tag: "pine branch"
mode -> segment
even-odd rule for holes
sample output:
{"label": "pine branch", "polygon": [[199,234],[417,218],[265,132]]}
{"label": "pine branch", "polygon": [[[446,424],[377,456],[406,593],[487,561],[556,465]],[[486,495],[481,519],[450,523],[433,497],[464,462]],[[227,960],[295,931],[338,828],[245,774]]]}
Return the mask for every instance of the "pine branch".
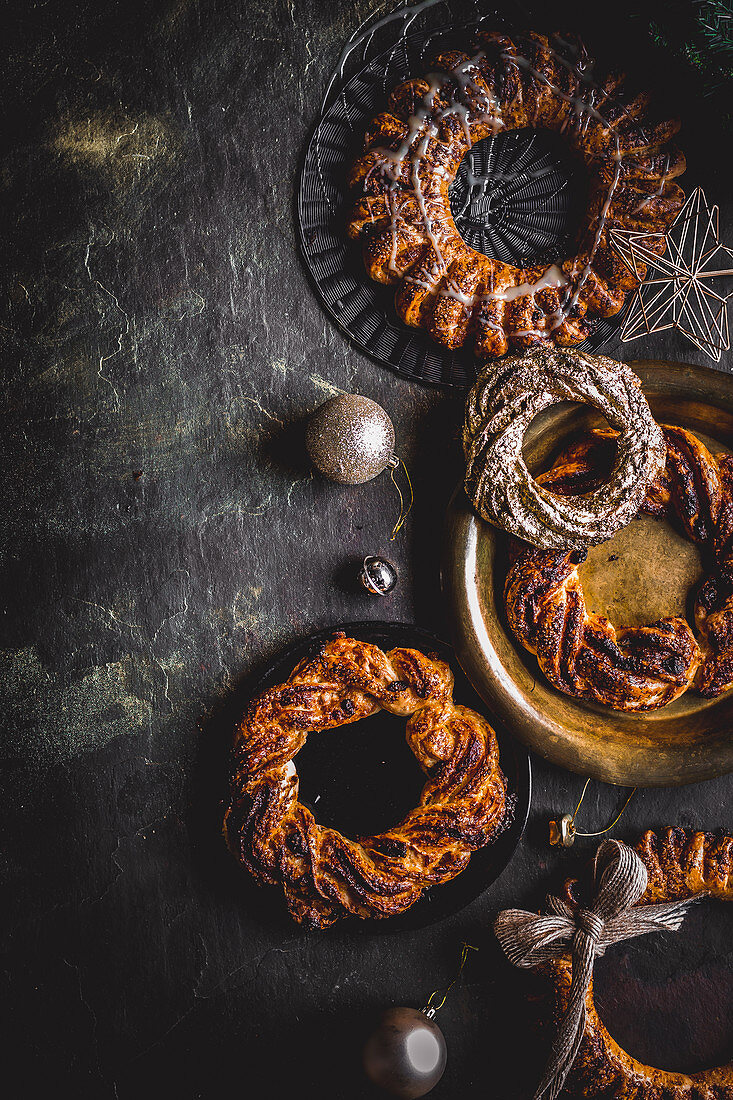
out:
{"label": "pine branch", "polygon": [[[696,72],[702,94],[708,97],[718,95],[725,89],[730,97],[733,93],[733,6],[725,0],[671,0],[664,5],[664,12],[647,23],[650,36],[656,46],[667,50],[687,64]],[[730,118],[730,109],[727,102],[721,106],[724,115]]]}

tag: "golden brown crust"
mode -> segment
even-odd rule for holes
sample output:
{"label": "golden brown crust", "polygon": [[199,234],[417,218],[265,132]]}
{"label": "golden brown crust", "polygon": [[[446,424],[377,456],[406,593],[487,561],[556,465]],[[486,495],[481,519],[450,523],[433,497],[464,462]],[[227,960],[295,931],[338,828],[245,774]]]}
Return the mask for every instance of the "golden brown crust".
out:
{"label": "golden brown crust", "polygon": [[[665,1071],[644,1065],[623,1050],[605,1028],[595,1009],[592,981],[586,997],[586,1021],[583,1041],[566,1085],[569,1095],[590,1098],[612,1098],[616,1100],[733,1100],[733,1064],[693,1074]],[[704,894],[724,900],[733,900],[733,838],[669,827],[657,833],[649,831],[643,835],[635,849],[647,868],[649,883],[639,905],[691,898]],[[571,957],[567,956],[549,967],[556,989],[556,1014],[559,1020],[566,1008],[572,975]],[[565,884],[564,899],[574,906],[579,903],[577,880],[570,880]]]}
{"label": "golden brown crust", "polygon": [[[453,702],[453,676],[447,663],[405,647],[385,653],[376,646],[337,634],[316,656],[300,662],[286,683],[270,689],[252,702],[236,731],[231,801],[223,824],[228,847],[260,882],[281,885],[292,917],[310,927],[326,927],[343,916],[386,917],[405,911],[432,885],[450,880],[466,868],[472,852],[492,841],[508,821],[506,782],[500,767],[495,733],[480,715]],[[292,760],[310,733],[354,722],[381,709],[408,717],[406,740],[428,778],[418,806],[398,825],[381,834],[352,841],[318,824],[309,809],[298,801],[298,780]]]}
{"label": "golden brown crust", "polygon": [[[674,181],[685,169],[684,155],[667,144],[679,128],[678,120],[648,121],[650,97],[645,92],[625,99],[621,72],[591,78],[593,63],[580,40],[572,36],[514,35],[482,32],[471,52],[448,51],[438,56],[426,77],[408,79],[392,91],[386,109],[367,126],[362,153],[352,166],[348,182],[354,193],[347,223],[348,236],[362,240],[365,268],[373,280],[396,287],[396,311],[406,324],[427,329],[435,340],[449,349],[471,343],[477,356],[494,359],[509,350],[553,343],[570,347],[589,335],[588,316],[611,317],[622,308],[626,291],[636,286],[636,280],[611,252],[607,240],[613,227],[664,233],[684,203],[684,194]],[[449,188],[464,156],[473,144],[500,131],[525,127],[543,128],[562,133],[588,172],[590,197],[574,254],[554,268],[517,268],[489,258],[471,248],[459,235],[450,210]]]}
{"label": "golden brown crust", "polygon": [[[618,631],[606,618],[587,612],[577,566],[586,559],[583,551],[518,549],[509,570],[504,590],[508,621],[518,641],[536,656],[541,669],[556,689],[624,711],[655,709],[678,697],[694,684],[704,696],[715,697],[733,686],[733,457],[726,455],[713,456],[693,434],[681,428],[666,426],[667,461],[664,471],[650,485],[640,511],[675,522],[689,539],[708,551],[708,572],[695,597],[695,618],[700,643],[685,620],[672,617],[643,627]],[[537,480],[559,496],[589,493],[603,484],[614,457],[616,432],[594,431],[562,454],[553,468]]]}

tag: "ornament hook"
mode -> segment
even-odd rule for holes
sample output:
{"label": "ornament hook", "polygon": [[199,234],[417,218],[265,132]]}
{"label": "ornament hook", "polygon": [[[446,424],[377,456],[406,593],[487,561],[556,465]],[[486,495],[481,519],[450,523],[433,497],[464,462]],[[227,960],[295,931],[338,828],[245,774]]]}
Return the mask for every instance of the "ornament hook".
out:
{"label": "ornament hook", "polygon": [[558,820],[549,820],[549,839],[552,846],[571,847],[577,837],[590,837],[603,835],[612,829],[618,823],[638,788],[634,787],[629,795],[620,811],[611,823],[604,829],[592,832],[577,832],[575,821],[582,804],[588,787],[592,778],[588,778],[585,783],[578,803],[573,813],[564,815]]}
{"label": "ornament hook", "polygon": [[[398,518],[389,537],[392,542],[403,526],[412,508],[414,501],[414,495],[411,480],[406,466],[403,460],[396,455],[392,455],[388,463],[390,471],[390,477],[398,493],[400,505],[400,510]],[[395,472],[401,464],[404,471],[409,491],[409,504],[405,507],[404,496],[396,479]]]}
{"label": "ornament hook", "polygon": [[461,976],[467,960],[469,951],[478,951],[477,947],[464,942],[458,971],[455,976],[445,990],[438,1004],[432,1005],[433,999],[439,995],[440,990],[436,990],[432,992],[426,1004],[420,1011],[429,1019],[432,1019],[435,1015],[443,1006],[450,992]]}

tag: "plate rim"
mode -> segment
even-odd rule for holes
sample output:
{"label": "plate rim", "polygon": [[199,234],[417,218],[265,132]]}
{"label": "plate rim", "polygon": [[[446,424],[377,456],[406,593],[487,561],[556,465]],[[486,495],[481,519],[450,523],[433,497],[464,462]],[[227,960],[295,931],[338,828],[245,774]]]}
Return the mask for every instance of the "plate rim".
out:
{"label": "plate rim", "polygon": [[[512,734],[545,759],[570,771],[618,786],[675,787],[718,777],[733,772],[733,735],[724,758],[710,759],[706,754],[665,745],[665,756],[681,760],[686,751],[685,767],[674,771],[661,769],[654,775],[626,765],[621,768],[617,759],[595,756],[589,743],[579,756],[577,738],[571,741],[569,727],[528,702],[519,689],[511,696],[500,673],[503,667],[490,641],[478,603],[476,557],[479,536],[483,529],[493,530],[490,525],[476,515],[460,482],[448,504],[441,569],[441,584],[449,615],[453,647],[465,674],[480,696]],[[711,406],[718,406],[733,415],[733,375],[687,362],[653,359],[628,360],[628,365],[641,376],[644,391],[656,376],[667,373],[672,382],[671,392],[687,393],[690,398],[701,397]],[[584,704],[567,696],[571,706],[585,711]],[[501,624],[512,644],[517,645]]]}

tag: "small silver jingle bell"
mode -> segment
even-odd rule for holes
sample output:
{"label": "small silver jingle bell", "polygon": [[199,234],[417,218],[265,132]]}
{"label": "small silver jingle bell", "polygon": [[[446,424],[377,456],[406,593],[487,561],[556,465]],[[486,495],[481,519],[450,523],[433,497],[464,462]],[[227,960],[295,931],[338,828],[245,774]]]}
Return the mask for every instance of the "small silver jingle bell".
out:
{"label": "small silver jingle bell", "polygon": [[388,561],[375,555],[365,557],[359,576],[360,583],[371,594],[379,596],[387,596],[394,588],[397,581],[397,572],[394,566]]}
{"label": "small silver jingle bell", "polygon": [[559,822],[555,820],[550,821],[550,845],[557,846],[569,847],[573,845],[576,835],[576,828],[574,818],[571,814],[565,814],[560,818]]}

